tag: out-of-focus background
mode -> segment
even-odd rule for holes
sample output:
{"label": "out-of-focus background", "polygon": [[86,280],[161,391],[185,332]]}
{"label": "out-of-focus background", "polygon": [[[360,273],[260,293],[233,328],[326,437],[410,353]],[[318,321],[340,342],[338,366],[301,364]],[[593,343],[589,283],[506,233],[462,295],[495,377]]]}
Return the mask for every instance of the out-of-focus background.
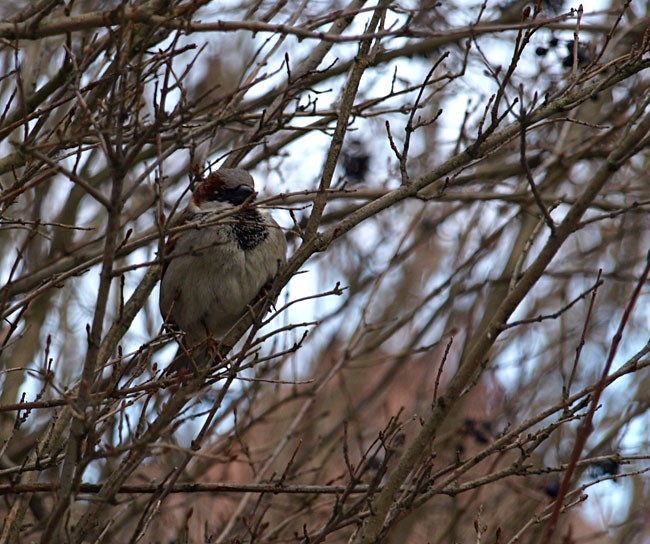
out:
{"label": "out-of-focus background", "polygon": [[[2,542],[536,542],[647,543],[650,387],[647,287],[650,115],[649,5],[645,2],[496,1],[400,2],[156,0],[14,1],[0,7],[0,476]],[[249,169],[256,179],[259,206],[271,208],[289,241],[289,263],[275,285],[280,295],[199,383],[172,384],[162,373],[177,349],[157,310],[161,249],[196,180],[223,165]]]}

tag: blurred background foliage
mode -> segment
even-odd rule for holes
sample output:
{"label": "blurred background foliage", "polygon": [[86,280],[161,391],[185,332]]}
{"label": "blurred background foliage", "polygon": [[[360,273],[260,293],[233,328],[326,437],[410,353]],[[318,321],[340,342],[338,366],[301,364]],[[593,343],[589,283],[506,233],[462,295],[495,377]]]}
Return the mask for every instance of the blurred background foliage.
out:
{"label": "blurred background foliage", "polygon": [[[649,5],[641,0],[575,4],[565,1],[342,2],[175,0],[10,2],[0,7],[0,310],[0,453],[2,540],[8,542],[513,542],[644,543],[649,539],[648,322],[644,268],[648,251]],[[199,383],[171,384],[162,374],[176,348],[158,313],[157,288],[162,244],[199,176],[223,165],[248,168],[257,180],[259,205],[272,207],[290,242],[290,262],[275,287],[282,290],[274,307],[258,314],[252,329],[237,331],[238,344]]]}

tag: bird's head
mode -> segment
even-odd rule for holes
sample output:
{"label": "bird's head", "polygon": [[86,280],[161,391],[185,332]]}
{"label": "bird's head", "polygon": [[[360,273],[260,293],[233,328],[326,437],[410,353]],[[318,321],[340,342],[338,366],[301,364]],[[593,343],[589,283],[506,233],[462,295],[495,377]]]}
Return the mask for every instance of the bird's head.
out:
{"label": "bird's head", "polygon": [[234,168],[222,168],[212,173],[201,182],[193,191],[190,207],[197,209],[194,211],[220,210],[242,204],[246,201],[254,201],[255,195],[254,181],[250,173],[242,169]]}

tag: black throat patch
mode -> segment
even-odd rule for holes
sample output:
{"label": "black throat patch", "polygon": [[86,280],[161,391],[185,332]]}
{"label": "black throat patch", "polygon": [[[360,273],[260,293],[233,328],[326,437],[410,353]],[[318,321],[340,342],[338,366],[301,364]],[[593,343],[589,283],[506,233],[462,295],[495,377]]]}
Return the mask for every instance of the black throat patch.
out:
{"label": "black throat patch", "polygon": [[249,210],[244,210],[238,213],[231,218],[231,231],[234,238],[242,250],[249,250],[254,248],[264,241],[268,236],[268,226],[264,224],[264,219],[260,213],[254,209]]}

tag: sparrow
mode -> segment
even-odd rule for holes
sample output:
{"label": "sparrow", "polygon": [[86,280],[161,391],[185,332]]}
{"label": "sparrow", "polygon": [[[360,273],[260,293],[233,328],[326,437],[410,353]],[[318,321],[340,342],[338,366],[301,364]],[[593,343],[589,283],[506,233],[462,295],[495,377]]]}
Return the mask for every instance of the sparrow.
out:
{"label": "sparrow", "polygon": [[165,246],[159,305],[162,316],[169,328],[182,331],[184,336],[176,358],[167,371],[177,371],[199,367],[206,359],[206,343],[219,342],[247,311],[277,274],[286,261],[287,244],[283,232],[269,212],[250,206],[256,196],[253,177],[246,171],[236,168],[222,168],[212,173],[197,185],[180,223],[195,222],[197,227],[180,231],[170,236]]}

